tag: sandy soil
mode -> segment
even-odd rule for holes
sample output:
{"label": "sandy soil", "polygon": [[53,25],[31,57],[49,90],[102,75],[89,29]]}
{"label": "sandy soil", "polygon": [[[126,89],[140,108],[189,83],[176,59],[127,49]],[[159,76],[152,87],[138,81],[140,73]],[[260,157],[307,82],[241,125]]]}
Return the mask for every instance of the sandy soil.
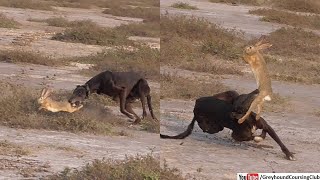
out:
{"label": "sandy soil", "polygon": [[[284,96],[289,97],[290,107],[286,110],[278,113],[264,112],[263,116],[275,130],[289,150],[296,154],[297,161],[289,161],[284,158],[285,157],[280,148],[269,135],[266,140],[257,145],[253,142],[247,142],[239,143],[233,141],[230,135],[231,131],[227,129],[213,135],[203,133],[201,129],[196,125],[192,135],[183,140],[161,140],[161,158],[163,163],[165,161],[171,167],[176,167],[182,170],[183,174],[188,175],[197,179],[235,179],[237,172],[317,172],[320,170],[319,155],[320,146],[319,141],[319,131],[317,130],[320,124],[320,117],[314,114],[320,105],[320,85],[306,85],[283,82],[273,81],[273,86],[274,92]],[[235,28],[244,31],[247,38],[257,37],[263,34],[269,33],[280,27],[280,25],[262,22],[258,21],[259,17],[247,14],[247,11],[255,7],[241,6],[231,6],[224,4],[220,4],[210,3],[203,0],[188,0],[184,1],[199,8],[199,10],[182,10],[168,7],[178,0],[161,0],[161,8],[163,13],[167,11],[171,14],[178,14],[191,15],[205,18],[213,22],[221,24],[224,28]],[[193,111],[194,101],[190,101],[171,99],[161,99],[161,133],[173,135],[184,131],[193,118]],[[219,80],[232,89],[245,93],[250,92],[256,88],[256,84],[253,76],[246,66],[242,67],[245,74],[244,76],[219,75],[220,76],[204,73],[200,73],[163,66],[160,73],[170,73],[190,79],[206,83],[212,79]],[[272,145],[271,149],[263,145]]]}
{"label": "sandy soil", "polygon": [[[142,155],[152,153],[157,156],[159,156],[159,135],[140,131],[139,132],[127,129],[125,130],[130,136],[100,136],[85,134],[77,134],[62,132],[39,130],[34,130],[14,129],[1,126],[0,129],[0,138],[19,145],[29,150],[31,152],[26,156],[19,157],[11,156],[0,156],[2,160],[9,160],[10,164],[0,169],[0,179],[16,179],[24,178],[18,173],[22,168],[31,167],[37,168],[42,167],[42,171],[32,173],[34,180],[44,175],[63,170],[65,167],[74,168],[78,168],[95,159],[109,158],[116,159],[123,159],[127,156],[134,156],[138,154]],[[10,167],[16,167],[11,170]]]}

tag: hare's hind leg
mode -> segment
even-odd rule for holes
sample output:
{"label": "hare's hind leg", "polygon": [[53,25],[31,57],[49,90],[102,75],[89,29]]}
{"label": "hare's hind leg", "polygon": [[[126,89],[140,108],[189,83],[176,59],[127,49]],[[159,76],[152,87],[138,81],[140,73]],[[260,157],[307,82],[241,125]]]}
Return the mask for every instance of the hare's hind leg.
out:
{"label": "hare's hind leg", "polygon": [[254,109],[259,104],[260,100],[259,101],[259,96],[255,98],[255,99],[251,104],[248,110],[244,116],[238,120],[239,125],[240,124],[244,122],[250,115],[251,113]]}
{"label": "hare's hind leg", "polygon": [[255,114],[257,114],[255,119],[258,120],[260,119],[263,105],[263,101],[257,104],[257,113]]}

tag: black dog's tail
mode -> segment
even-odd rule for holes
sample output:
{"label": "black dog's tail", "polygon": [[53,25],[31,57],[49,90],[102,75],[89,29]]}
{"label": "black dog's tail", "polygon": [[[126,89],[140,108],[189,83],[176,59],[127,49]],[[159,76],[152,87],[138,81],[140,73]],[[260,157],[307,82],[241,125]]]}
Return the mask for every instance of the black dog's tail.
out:
{"label": "black dog's tail", "polygon": [[196,120],[195,117],[194,117],[192,121],[189,125],[187,129],[187,130],[180,134],[175,136],[171,136],[160,134],[160,138],[167,139],[183,139],[190,135],[191,134],[194,127],[194,124]]}

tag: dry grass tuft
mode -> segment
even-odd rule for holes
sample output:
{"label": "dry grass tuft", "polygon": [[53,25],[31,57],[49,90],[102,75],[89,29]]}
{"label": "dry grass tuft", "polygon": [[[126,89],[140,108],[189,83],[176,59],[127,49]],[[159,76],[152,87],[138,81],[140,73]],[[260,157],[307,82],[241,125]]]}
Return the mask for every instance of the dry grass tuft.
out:
{"label": "dry grass tuft", "polygon": [[195,81],[193,80],[183,78],[168,74],[162,74],[160,83],[161,83],[161,87],[166,87],[161,89],[161,93],[160,97],[163,98],[189,99],[195,99],[204,96],[208,96],[228,90],[226,86],[221,83],[217,81],[211,81],[207,83]]}
{"label": "dry grass tuft", "polygon": [[17,156],[28,155],[30,153],[29,150],[26,149],[21,146],[15,144],[7,141],[8,140],[1,140],[0,143],[0,155],[13,156]]}
{"label": "dry grass tuft", "polygon": [[199,9],[195,6],[190,5],[187,3],[182,2],[179,2],[172,4],[171,7],[181,9],[195,10]]}
{"label": "dry grass tuft", "polygon": [[293,13],[282,11],[271,9],[255,9],[257,10],[253,10],[249,11],[250,14],[254,14],[262,16],[265,16],[260,19],[263,21],[285,24],[297,27],[309,28],[314,29],[320,29],[320,17],[317,15],[299,15],[295,13]]}
{"label": "dry grass tuft", "polygon": [[283,9],[300,12],[318,13],[319,15],[320,11],[320,2],[315,0],[280,0],[282,1],[276,0],[272,0],[273,5],[276,7]]}
{"label": "dry grass tuft", "polygon": [[128,17],[141,18],[145,21],[143,22],[159,22],[160,20],[160,8],[158,7],[141,7],[123,6],[113,6],[106,9],[102,13],[109,14],[116,16],[121,16]]}
{"label": "dry grass tuft", "polygon": [[112,28],[104,28],[99,26],[95,23],[91,21],[88,20],[86,21],[75,22],[75,24],[71,23],[72,24],[71,28],[67,28],[63,33],[58,33],[51,38],[54,40],[56,40],[68,42],[75,42],[87,44],[100,45],[132,45],[133,43],[132,41],[128,40],[126,35],[123,33]]}
{"label": "dry grass tuft", "polygon": [[318,117],[320,117],[320,110],[314,110],[314,113],[313,114]]}
{"label": "dry grass tuft", "polygon": [[10,50],[8,51],[0,51],[0,61],[8,62],[13,63],[21,62],[22,63],[28,63],[44,65],[50,66],[54,66],[65,65],[66,63],[67,62],[63,62],[56,59],[53,59],[51,58],[38,53],[30,52],[19,50]]}
{"label": "dry grass tuft", "polygon": [[137,23],[123,24],[115,28],[115,30],[119,31],[127,35],[128,36],[133,36],[152,37],[160,37],[160,23],[158,22],[146,22],[144,23]]}
{"label": "dry grass tuft", "polygon": [[11,19],[5,16],[4,14],[0,13],[0,28],[18,28],[18,27],[20,24],[16,21],[13,19]]}
{"label": "dry grass tuft", "polygon": [[96,160],[82,168],[78,170],[71,170],[68,168],[58,174],[47,177],[46,179],[53,180],[65,180],[80,179],[78,180],[87,179],[92,179],[93,176],[96,179],[108,179],[112,180],[121,179],[147,180],[156,180],[160,179],[165,180],[181,180],[185,179],[181,175],[181,173],[176,169],[171,169],[166,166],[161,169],[159,160],[155,158],[151,155],[145,156],[128,157],[124,160],[114,160],[110,159]]}
{"label": "dry grass tuft", "polygon": [[125,48],[120,47],[112,51],[108,51],[85,57],[78,57],[74,59],[70,59],[65,61],[74,61],[95,64],[93,67],[88,70],[84,70],[84,72],[93,75],[106,70],[115,71],[132,71],[139,72],[149,79],[158,80],[159,78],[159,63],[160,51],[157,49],[153,49],[147,46],[141,46],[134,50],[129,50]]}
{"label": "dry grass tuft", "polygon": [[241,74],[240,70],[235,67],[225,65],[228,64],[227,60],[238,60],[241,56],[242,52],[242,48],[244,41],[240,38],[237,37],[237,33],[233,31],[228,31],[203,19],[196,18],[192,17],[190,18],[183,16],[177,16],[173,17],[165,16],[161,16],[161,63],[167,65],[172,65],[181,68],[197,71],[203,71],[215,74]]}
{"label": "dry grass tuft", "polygon": [[255,6],[264,4],[264,0],[239,0],[241,1],[237,0],[209,0],[209,2],[216,3],[238,3],[248,5],[255,5]]}
{"label": "dry grass tuft", "polygon": [[54,5],[52,3],[48,1],[38,0],[0,0],[0,6],[3,6],[17,8],[30,9],[47,10],[51,10],[54,9],[50,6]]}

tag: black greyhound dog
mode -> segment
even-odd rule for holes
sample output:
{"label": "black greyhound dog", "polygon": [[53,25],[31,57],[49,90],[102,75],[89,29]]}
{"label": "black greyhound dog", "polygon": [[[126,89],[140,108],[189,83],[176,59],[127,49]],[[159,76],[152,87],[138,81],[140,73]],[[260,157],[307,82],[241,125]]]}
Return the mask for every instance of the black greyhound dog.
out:
{"label": "black greyhound dog", "polygon": [[120,110],[123,114],[132,119],[136,118],[135,119],[134,123],[139,123],[141,120],[139,116],[134,112],[131,105],[136,99],[140,99],[142,104],[143,114],[142,118],[145,118],[147,114],[145,108],[146,102],[146,98],[150,113],[153,119],[156,119],[155,115],[154,115],[151,103],[150,88],[146,80],[140,74],[133,72],[117,72],[105,71],[93,77],[83,85],[78,85],[74,91],[68,102],[73,106],[77,106],[85,100],[91,93],[104,94],[109,96],[115,99],[119,98],[120,102]]}
{"label": "black greyhound dog", "polygon": [[[244,94],[240,95],[234,91],[228,91],[221,93],[208,97],[202,97],[196,100],[194,111],[194,117],[191,123],[188,127],[186,131],[180,134],[175,136],[171,136],[160,134],[160,138],[177,139],[183,139],[190,135],[193,129],[195,121],[197,121],[200,128],[206,133],[213,134],[223,130],[225,126],[227,128],[232,129],[232,138],[238,141],[248,141],[253,140],[257,142],[261,141],[265,138],[267,133],[277,142],[281,149],[289,160],[295,160],[293,155],[286,147],[272,128],[267,123],[261,116],[257,122],[255,118],[256,114],[252,112],[249,117],[244,123],[240,124],[237,123],[238,119],[242,117],[244,113],[245,114],[255,97],[259,92],[259,90],[255,90],[249,94]],[[255,137],[254,133],[256,129],[262,129],[261,135]]]}

